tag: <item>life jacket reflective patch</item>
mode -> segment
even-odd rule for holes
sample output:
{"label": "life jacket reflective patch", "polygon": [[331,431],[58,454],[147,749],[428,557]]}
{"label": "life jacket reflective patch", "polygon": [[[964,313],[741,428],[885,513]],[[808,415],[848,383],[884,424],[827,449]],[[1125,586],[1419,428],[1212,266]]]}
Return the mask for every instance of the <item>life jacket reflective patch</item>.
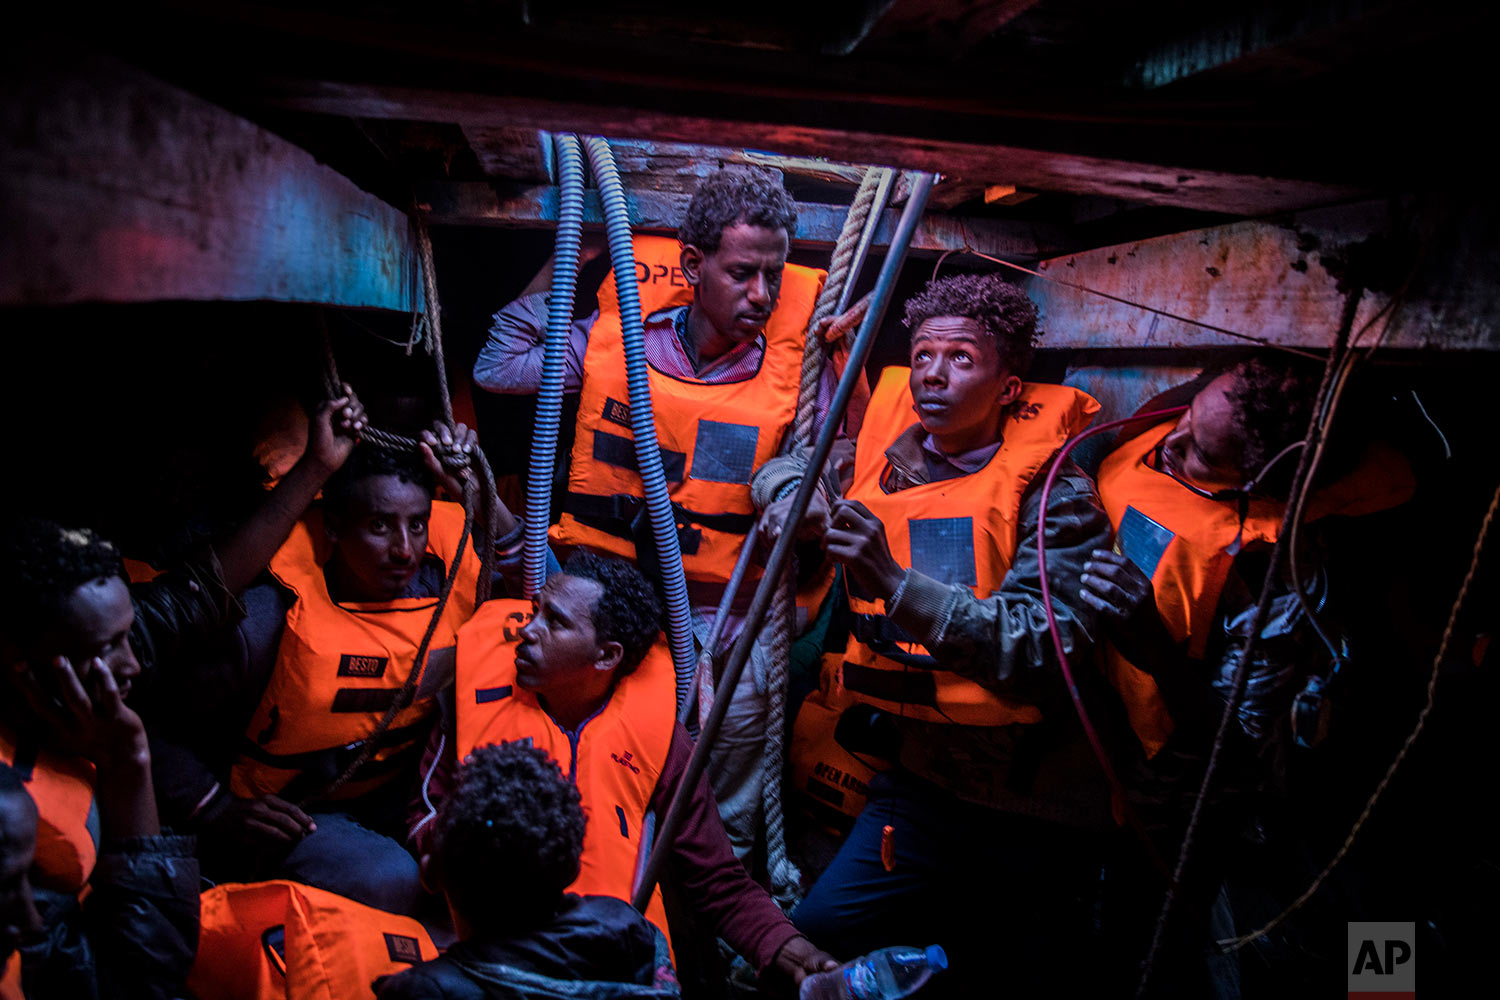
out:
{"label": "life jacket reflective patch", "polygon": [[[405,598],[373,605],[334,603],[323,570],[328,554],[319,513],[313,512],[299,522],[270,564],[273,575],[296,596],[281,637],[275,669],[248,726],[231,778],[231,791],[242,798],[281,793],[295,777],[307,771],[319,786],[332,778],[358,754],[360,742],[370,736],[408,678],[418,645],[431,620],[436,598]],[[452,645],[459,626],[472,614],[480,563],[470,544],[458,548],[464,519],[461,505],[434,501],[429,521],[427,555],[448,567],[455,558],[462,559],[458,576],[429,650]],[[398,713],[381,739],[381,746],[359,774],[339,791],[342,798],[355,797],[393,778],[425,737],[433,707],[432,698],[421,698]]]}
{"label": "life jacket reflective patch", "polygon": [[1175,537],[1174,533],[1132,506],[1127,506],[1116,529],[1116,541],[1121,553],[1133,562],[1148,578],[1154,575],[1167,548]]}
{"label": "life jacket reflective patch", "polygon": [[[1196,495],[1146,461],[1177,423],[1172,419],[1150,427],[1125,442],[1102,461],[1097,479],[1101,500],[1116,532],[1116,548],[1151,577],[1158,611],[1167,630],[1195,660],[1204,656],[1223,589],[1238,551],[1250,546],[1275,544],[1285,514],[1283,502],[1252,497],[1242,526],[1236,502],[1212,500]],[[1356,516],[1396,506],[1410,498],[1416,486],[1405,458],[1384,445],[1372,445],[1352,473],[1316,491],[1308,500],[1303,523],[1334,515]],[[1110,643],[1104,643],[1103,663],[1106,676],[1120,694],[1135,732],[1148,758],[1157,754],[1175,727],[1151,675],[1127,661]]]}
{"label": "life jacket reflective patch", "polygon": [[43,750],[31,742],[21,740],[8,730],[0,729],[0,759],[19,773],[38,810],[37,844],[32,870],[32,881],[46,888],[71,895],[79,894],[87,884],[97,861],[100,829],[95,793],[95,769],[92,763],[80,757]]}
{"label": "life jacket reflective patch", "polygon": [[[679,524],[687,578],[720,583],[728,580],[755,516],[748,485],[754,471],[774,454],[795,414],[806,326],[825,275],[822,271],[787,264],[778,303],[765,330],[765,354],[758,373],[746,380],[714,384],[668,376],[653,369],[648,374],[658,442]],[[635,540],[650,533],[640,500],[644,493],[636,463],[620,313],[613,274],[599,290],[599,316],[590,333],[585,358],[576,437],[571,457],[569,491],[552,538],[561,545],[584,546],[635,560]],[[652,275],[639,289],[643,317],[693,302],[693,290],[680,280],[680,244],[674,239],[638,235],[633,241],[638,273]]]}
{"label": "life jacket reflective patch", "polygon": [[[1077,389],[1059,385],[1026,383],[1010,418],[1004,422],[1001,448],[982,469],[964,476],[887,492],[883,485],[887,468],[886,450],[915,424],[909,367],[886,368],[872,396],[856,448],[855,473],[847,498],[861,502],[883,523],[893,557],[900,564],[943,582],[966,586],[985,599],[1002,585],[1017,547],[1017,525],[1022,497],[1031,481],[1070,436],[1086,427],[1098,410],[1097,402]],[[884,601],[872,597],[851,580],[848,595],[854,623],[841,668],[829,692],[836,703],[851,699],[922,721],[988,726],[1038,722],[1042,718],[1037,707],[998,696],[974,682],[938,668],[929,651],[886,616]]]}
{"label": "life jacket reflective patch", "polygon": [[[575,738],[561,730],[529,691],[517,685],[514,655],[519,640],[505,625],[530,614],[530,601],[494,598],[484,604],[458,633],[455,690],[457,709],[455,750],[458,761],[479,746],[524,740],[546,752],[578,786],[587,820],[579,878],[567,889],[581,895],[596,894],[631,900],[649,805],[666,759],[675,725],[675,676],[669,650],[659,641],[635,670],[620,680],[605,707],[581,727]],[[659,888],[654,893],[644,915],[665,934],[669,933]]]}
{"label": "life jacket reflective patch", "polygon": [[907,524],[910,548],[911,568],[944,583],[975,587],[978,581],[975,558],[972,516],[939,518],[909,518]]}
{"label": "life jacket reflective patch", "polygon": [[224,884],[202,893],[198,954],[188,978],[189,989],[202,1000],[368,1000],[374,978],[400,972],[415,964],[436,958],[439,953],[419,921],[372,908],[327,891],[289,881],[278,880],[251,884]]}

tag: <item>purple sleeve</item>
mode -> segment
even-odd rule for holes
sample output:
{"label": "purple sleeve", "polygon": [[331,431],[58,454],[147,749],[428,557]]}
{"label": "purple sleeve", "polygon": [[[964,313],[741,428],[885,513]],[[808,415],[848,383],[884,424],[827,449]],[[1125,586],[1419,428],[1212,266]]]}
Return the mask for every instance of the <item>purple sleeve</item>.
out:
{"label": "purple sleeve", "polygon": [[[800,934],[764,889],[753,881],[733,853],[707,781],[701,776],[693,790],[681,831],[677,834],[665,873],[681,891],[695,915],[704,918],[726,942],[749,961],[759,972],[769,966],[786,942]],[[685,775],[694,744],[684,728],[676,724],[668,755],[650,805],[659,818],[664,816],[673,791]]]}
{"label": "purple sleeve", "polygon": [[814,416],[813,428],[819,428],[824,423],[830,411],[838,380],[833,364],[829,363],[823,367],[814,404]]}
{"label": "purple sleeve", "polygon": [[[518,297],[494,315],[487,341],[481,349],[473,368],[474,381],[482,388],[495,393],[524,395],[536,393],[540,388],[547,321],[547,297],[544,292]],[[598,316],[597,311],[585,318],[573,320],[570,327],[568,349],[565,362],[564,387],[566,392],[578,392],[581,386],[582,363],[590,329]]]}

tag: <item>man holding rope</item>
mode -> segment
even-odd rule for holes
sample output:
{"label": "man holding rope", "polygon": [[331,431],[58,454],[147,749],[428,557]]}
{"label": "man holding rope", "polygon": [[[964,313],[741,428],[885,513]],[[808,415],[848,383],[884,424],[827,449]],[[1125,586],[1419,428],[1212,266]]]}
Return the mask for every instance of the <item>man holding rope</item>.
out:
{"label": "man holding rope", "polygon": [[451,496],[463,496],[462,483],[438,460],[438,452],[468,454],[476,448],[473,432],[461,426],[424,433],[420,456],[367,444],[344,449],[325,474],[322,503],[308,508],[269,563],[272,580],[245,593],[246,616],[216,665],[172,684],[173,711],[163,713],[162,794],[178,822],[199,832],[206,866],[216,878],[242,882],[285,876],[393,913],[411,914],[423,896],[416,862],[399,842],[409,784],[434,714],[433,694],[449,677],[425,671],[403,707],[381,726],[417,668],[415,656],[455,559],[459,571],[428,648],[451,647],[458,628],[473,613],[480,561],[471,544],[459,547],[465,516],[460,504],[432,499],[437,482]]}
{"label": "man holding rope", "polygon": [[[862,758],[884,757],[888,768],[871,781],[868,801],[834,861],[793,916],[798,927],[843,959],[888,944],[936,940],[951,951],[955,995],[994,991],[997,970],[1023,993],[1057,986],[1058,968],[1078,968],[1076,944],[1086,925],[1076,899],[1098,875],[1093,835],[1108,819],[1102,779],[1078,728],[1055,661],[1040,600],[1035,538],[1040,520],[1048,525],[1048,570],[1065,647],[1076,656],[1091,646],[1092,608],[1071,602],[1084,558],[1108,538],[1108,524],[1087,475],[1067,466],[1042,511],[1039,490],[1056,450],[1098,410],[1093,399],[1069,387],[1022,383],[1034,351],[1036,311],[1023,292],[994,276],[958,276],[935,281],[906,305],[906,322],[913,331],[910,368],[886,368],[874,392],[857,443],[853,475],[831,511],[825,549],[845,570],[854,621],[842,663],[827,680],[829,701],[843,713],[839,741]],[[1064,940],[1072,958],[1060,967],[1055,960]],[[987,915],[979,926],[970,917],[977,902]]]}

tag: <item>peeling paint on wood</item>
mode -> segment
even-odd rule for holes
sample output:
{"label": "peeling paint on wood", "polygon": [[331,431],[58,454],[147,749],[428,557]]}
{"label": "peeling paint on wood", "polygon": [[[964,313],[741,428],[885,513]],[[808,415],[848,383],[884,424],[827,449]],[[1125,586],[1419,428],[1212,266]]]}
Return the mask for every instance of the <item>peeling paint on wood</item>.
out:
{"label": "peeling paint on wood", "polygon": [[1008,182],[1027,190],[1098,195],[1141,203],[1254,216],[1259,216],[1348,201],[1365,193],[1355,186],[1205,170],[1011,146],[756,121],[714,118],[530,98],[367,84],[286,80],[268,84],[252,98],[267,105],[303,112],[372,118],[395,118],[528,127],[650,138],[656,142],[714,143],[816,156],[835,150],[842,162],[878,164]]}
{"label": "peeling paint on wood", "polygon": [[6,224],[0,245],[0,304],[49,304],[94,301],[253,299],[312,302],[407,311],[420,305],[413,240],[406,217],[293,145],[207,102],[111,60],[34,49],[6,66],[0,86],[0,216]]}
{"label": "peeling paint on wood", "polygon": [[[1332,341],[1345,299],[1344,282],[1357,270],[1369,288],[1356,318],[1356,332],[1372,318],[1404,280],[1415,257],[1415,238],[1392,232],[1391,207],[1380,201],[1297,215],[1281,223],[1245,222],[1043,260],[1037,270],[1050,277],[1286,346],[1326,348]],[[1490,277],[1500,265],[1500,247],[1490,207],[1453,205],[1424,208],[1423,229],[1433,234],[1383,345],[1390,348],[1500,349],[1500,297]],[[1172,348],[1243,345],[1243,341],[1046,280],[1031,278],[1025,284],[1041,311],[1049,348]],[[1372,327],[1368,339],[1378,335],[1384,320]]]}

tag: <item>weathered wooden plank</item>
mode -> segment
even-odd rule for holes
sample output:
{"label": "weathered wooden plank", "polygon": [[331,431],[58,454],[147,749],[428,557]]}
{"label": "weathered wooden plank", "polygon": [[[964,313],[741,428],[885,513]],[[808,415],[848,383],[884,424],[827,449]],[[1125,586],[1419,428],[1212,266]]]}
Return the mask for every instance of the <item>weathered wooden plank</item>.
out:
{"label": "weathered wooden plank", "polygon": [[733,120],[507,95],[494,95],[369,84],[281,80],[264,88],[256,99],[272,106],[306,112],[369,118],[409,118],[483,124],[501,124],[690,143],[713,143],[813,156],[836,149],[842,162],[883,164],[1014,184],[1019,188],[1106,196],[1147,204],[1257,216],[1346,201],[1362,193],[1352,186],[1197,169],[971,141],[946,140],[750,120]]}
{"label": "weathered wooden plank", "polygon": [[[1341,284],[1355,269],[1376,262],[1382,269],[1364,279],[1380,290],[1366,294],[1355,323],[1358,331],[1388,302],[1390,291],[1406,282],[1414,258],[1420,262],[1406,298],[1396,311],[1384,348],[1500,349],[1500,290],[1490,278],[1500,266],[1500,235],[1495,230],[1493,205],[1425,209],[1420,229],[1433,234],[1420,255],[1406,229],[1392,232],[1389,205],[1375,202],[1296,215],[1283,223],[1243,222],[1043,260],[1036,270],[1057,281],[1026,278],[1026,288],[1040,307],[1048,348],[1180,348],[1202,346],[1244,346],[1244,341],[1135,308],[1058,282],[1088,288],[1284,346],[1324,348],[1332,342],[1346,297]],[[1365,336],[1369,344],[1383,327],[1382,319]]]}
{"label": "weathered wooden plank", "polygon": [[[435,223],[542,229],[556,224],[559,195],[557,187],[493,186],[483,183],[448,183],[420,192],[419,205]],[[939,251],[961,249],[967,246],[998,256],[1021,259],[1046,255],[1062,245],[1062,232],[1046,224],[928,214],[919,224],[911,246],[914,250]],[[674,232],[687,207],[691,196],[631,187],[626,183],[632,225],[640,230]],[[796,245],[806,247],[830,247],[836,242],[847,213],[847,206],[799,203]],[[889,245],[899,213],[893,209],[885,211],[873,242],[876,247]],[[602,225],[602,211],[596,190],[585,194],[584,217],[585,225]]]}
{"label": "weathered wooden plank", "polygon": [[416,305],[415,255],[407,218],[301,150],[233,114],[115,62],[37,47],[8,62],[0,82],[0,214],[5,226],[0,245],[0,304],[48,304],[93,301],[261,299],[409,310]]}
{"label": "weathered wooden plank", "polygon": [[[1392,5],[1364,0],[1316,0],[1299,5],[1270,11],[1256,10],[1231,16],[1157,46],[1137,61],[1128,78],[1128,83],[1147,89],[1160,87],[1279,49],[1287,49],[1320,34],[1336,39],[1347,32],[1353,22],[1369,14],[1373,8]],[[1282,54],[1281,66],[1292,61],[1288,52]]]}
{"label": "weathered wooden plank", "polygon": [[824,49],[832,54],[849,55],[857,49],[895,38],[920,40],[923,47],[941,50],[955,59],[1037,4],[1038,0],[873,0],[851,30],[830,42]]}
{"label": "weathered wooden plank", "polygon": [[731,151],[729,155],[721,158],[724,163],[757,166],[778,171],[782,173],[830,183],[856,186],[861,184],[868,166],[837,163],[819,158],[795,157],[750,151]]}
{"label": "weathered wooden plank", "polygon": [[553,181],[553,162],[552,140],[547,133],[533,129],[471,125],[463,129],[465,138],[475,153],[486,175],[540,183]]}

